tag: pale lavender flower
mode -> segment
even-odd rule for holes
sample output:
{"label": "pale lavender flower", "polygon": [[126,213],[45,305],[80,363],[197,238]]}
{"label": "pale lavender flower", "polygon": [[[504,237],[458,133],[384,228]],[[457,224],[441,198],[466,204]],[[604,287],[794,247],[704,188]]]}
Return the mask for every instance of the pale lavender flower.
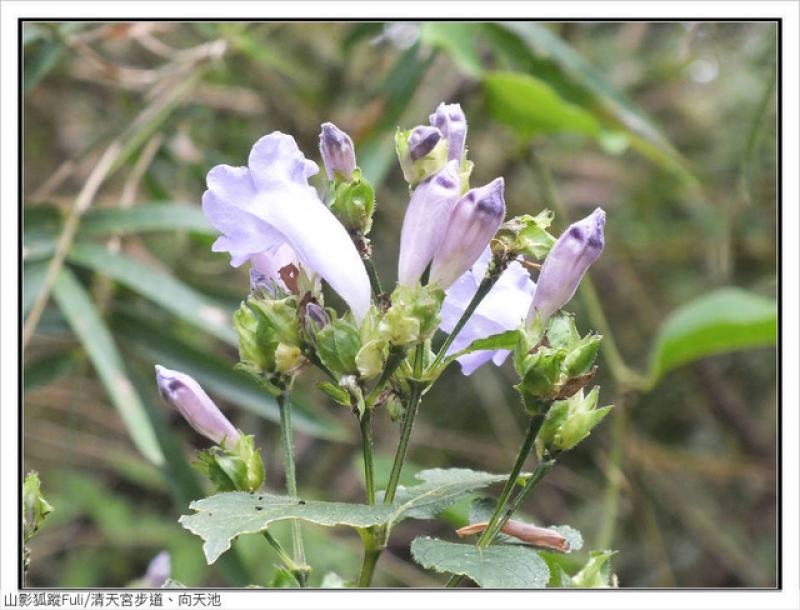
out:
{"label": "pale lavender flower", "polygon": [[472,189],[459,199],[451,216],[445,237],[433,259],[430,276],[430,283],[437,282],[441,288],[446,289],[474,264],[495,234],[503,220],[505,214],[504,191],[504,178],[498,178],[484,187]]}
{"label": "pale lavender flower", "polygon": [[350,136],[328,121],[322,125],[322,130],[320,134],[320,150],[325,168],[329,179],[334,180],[334,172],[338,172],[348,181],[356,167],[356,158],[353,143]]}
{"label": "pale lavender flower", "polygon": [[316,192],[308,183],[308,178],[318,172],[318,165],[306,159],[291,136],[277,131],[258,140],[251,150],[247,167],[216,166],[207,175],[208,190],[203,194],[203,210],[210,223],[224,234],[212,245],[212,250],[230,252],[232,265],[238,267],[246,261],[262,255],[268,259],[275,257],[281,245],[287,245],[309,274],[317,273],[331,285],[349,305],[357,320],[362,320],[370,305],[370,284],[361,259],[346,230],[319,198]]}
{"label": "pale lavender flower", "polygon": [[463,158],[467,132],[467,123],[465,115],[461,108],[460,104],[448,104],[440,103],[434,114],[430,115],[430,122],[432,126],[438,128],[448,143],[448,161],[455,160],[460,164]]}
{"label": "pale lavender flower", "polygon": [[401,232],[401,239],[399,259],[398,280],[401,285],[412,286],[419,281],[425,269],[444,240],[453,210],[460,194],[460,179],[458,173],[458,165],[454,160],[446,164],[444,168],[418,185],[413,194],[406,212]]}
{"label": "pale lavender flower", "polygon": [[[513,261],[503,273],[454,340],[446,354],[451,355],[469,346],[473,341],[518,328],[524,319],[531,303],[535,287],[528,273],[517,261]],[[491,250],[487,247],[471,269],[459,277],[446,292],[446,296],[441,309],[442,321],[439,327],[446,332],[451,332],[471,301],[484,277],[487,266],[491,258]],[[491,360],[498,366],[503,363],[509,354],[510,350],[482,350],[464,355],[457,359],[461,365],[463,374],[469,375],[482,365]]]}
{"label": "pale lavender flower", "polygon": [[442,134],[436,127],[426,126],[418,126],[413,129],[408,137],[408,141],[409,154],[412,160],[416,161],[432,151],[442,138]]}
{"label": "pale lavender flower", "polygon": [[240,436],[238,432],[197,382],[188,375],[157,365],[155,367],[158,389],[163,399],[180,413],[189,424],[199,433],[217,444],[222,444],[224,439],[226,447],[231,448],[235,447],[239,440]]}
{"label": "pale lavender flower", "polygon": [[538,278],[537,287],[527,318],[527,325],[532,324],[538,313],[543,324],[573,297],[581,280],[589,266],[598,258],[604,248],[604,235],[605,213],[599,206],[591,215],[571,225],[559,238],[548,253]]}
{"label": "pale lavender flower", "polygon": [[153,558],[149,564],[143,580],[144,587],[161,588],[171,576],[171,567],[170,554],[166,551],[162,551]]}

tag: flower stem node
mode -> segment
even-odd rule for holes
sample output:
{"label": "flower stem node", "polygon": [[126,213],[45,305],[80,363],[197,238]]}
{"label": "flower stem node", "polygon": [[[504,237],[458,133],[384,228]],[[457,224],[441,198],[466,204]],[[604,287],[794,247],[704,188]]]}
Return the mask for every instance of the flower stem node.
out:
{"label": "flower stem node", "polygon": [[218,492],[235,491],[256,491],[261,487],[265,475],[263,462],[260,453],[260,449],[255,449],[253,435],[242,435],[238,443],[234,449],[225,449],[215,446],[201,452],[193,466],[207,477],[212,483]]}
{"label": "flower stem node", "polygon": [[514,363],[521,380],[516,387],[522,395],[524,404],[533,415],[547,410],[553,401],[570,398],[583,388],[593,377],[595,369],[593,365],[597,355],[602,336],[590,333],[581,338],[575,326],[572,315],[561,313],[551,318],[545,334],[542,330],[541,322],[537,316],[533,325],[521,333],[514,355]]}
{"label": "flower stem node", "polygon": [[421,343],[433,335],[440,321],[439,313],[444,297],[444,292],[435,286],[424,286],[416,285],[413,289],[399,284],[391,296],[391,305],[384,315],[378,326],[378,337],[391,345],[401,346]]}

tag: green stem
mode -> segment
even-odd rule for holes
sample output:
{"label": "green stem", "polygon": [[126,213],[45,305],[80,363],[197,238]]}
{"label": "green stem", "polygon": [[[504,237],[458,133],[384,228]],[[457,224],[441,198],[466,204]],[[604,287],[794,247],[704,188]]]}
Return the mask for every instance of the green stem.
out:
{"label": "green stem", "polygon": [[281,544],[266,530],[261,532],[264,537],[275,550],[278,554],[281,560],[289,571],[301,582],[304,577],[299,575],[307,573],[307,566],[298,566],[283,548]]}
{"label": "green stem", "polygon": [[365,540],[365,552],[361,568],[359,579],[358,586],[362,588],[367,588],[369,587],[375,571],[377,563],[383,549],[374,545],[375,542],[374,538],[368,544]]}
{"label": "green stem", "polygon": [[[504,512],[503,505],[510,494],[510,489],[507,494],[505,489],[501,498],[486,528],[476,544],[477,547],[483,549],[490,545],[505,524],[519,507],[532,490],[555,463],[555,459],[549,458],[540,462],[522,489]],[[520,456],[531,438],[535,439],[544,420],[544,415],[538,415],[532,419],[527,435],[520,452]],[[455,587],[463,580],[463,575],[453,575],[445,585],[450,588]],[[506,488],[512,488],[516,475],[507,482]],[[525,460],[518,457],[518,462],[524,464]]]}
{"label": "green stem", "polygon": [[482,540],[492,540],[502,525],[498,526],[497,525],[505,508],[509,498],[515,487],[517,479],[523,467],[529,456],[539,430],[544,420],[544,413],[531,418],[528,430],[525,438],[518,454],[515,464],[497,503],[495,509],[483,534],[477,543],[482,549],[485,545],[481,545]]}
{"label": "green stem", "polygon": [[[411,391],[404,415],[401,433],[395,458],[384,498],[384,503],[389,504],[393,502],[408,447],[411,432],[425,386],[423,382],[412,380],[410,382]],[[416,375],[421,369],[425,346],[419,343],[416,350],[414,368]]]}
{"label": "green stem", "polygon": [[364,263],[371,286],[373,295],[377,298],[383,293],[379,277],[373,261],[370,256],[363,256],[362,259]]}
{"label": "green stem", "polygon": [[479,305],[497,281],[506,265],[497,265],[491,272],[487,271],[487,275],[483,279],[471,301],[458,321],[453,330],[446,338],[429,369],[430,371],[434,371],[438,368],[445,356],[448,349]]}
{"label": "green stem", "polygon": [[360,420],[360,425],[364,463],[366,495],[367,504],[371,505],[375,504],[374,466],[373,455],[373,442],[371,430],[371,420],[372,410],[368,405]]}
{"label": "green stem", "polygon": [[[297,497],[297,488],[293,446],[293,436],[291,420],[291,404],[285,391],[280,393],[277,398],[280,412],[282,441],[284,456],[287,493],[293,497]],[[299,522],[291,519],[291,525],[294,549],[294,563],[300,566],[306,566],[303,541]],[[304,571],[300,580],[301,585],[305,585],[306,572]]]}
{"label": "green stem", "polygon": [[391,346],[389,354],[383,371],[379,379],[366,399],[365,402],[368,408],[373,405],[378,395],[396,370],[404,361],[406,354],[406,348],[397,346]]}

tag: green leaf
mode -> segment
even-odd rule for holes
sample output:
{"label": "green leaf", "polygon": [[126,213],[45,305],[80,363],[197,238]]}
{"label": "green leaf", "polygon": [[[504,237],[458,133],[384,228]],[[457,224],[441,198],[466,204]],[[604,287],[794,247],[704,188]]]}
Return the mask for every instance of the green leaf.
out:
{"label": "green leaf", "polygon": [[260,493],[231,492],[216,495],[193,502],[189,507],[197,513],[183,516],[178,521],[188,530],[204,539],[203,549],[208,563],[212,563],[224,552],[229,549],[233,539],[243,534],[256,533],[265,530],[272,522],[289,519],[299,519],[325,526],[345,525],[356,528],[365,528],[386,523],[398,507],[390,505],[363,505],[329,502],[305,502],[292,497]]}
{"label": "green leaf", "polygon": [[79,235],[92,235],[114,233],[134,233],[152,231],[184,231],[206,235],[216,235],[220,233],[208,222],[199,206],[189,203],[142,203],[130,208],[104,208],[90,209],[81,220]]}
{"label": "green leaf", "polygon": [[571,586],[578,588],[586,588],[607,587],[611,586],[614,581],[610,568],[610,558],[618,551],[591,551],[589,562],[571,580]]}
{"label": "green leaf", "polygon": [[[453,468],[451,469],[428,469],[417,473],[416,478],[424,483],[410,487],[398,486],[395,498],[397,509],[390,522],[390,528],[404,518],[431,519],[458,500],[472,491],[507,479],[507,475],[499,475],[467,469]],[[378,497],[382,498],[384,494],[380,493]]]}
{"label": "green leaf", "polygon": [[480,586],[486,588],[545,588],[550,576],[549,569],[543,559],[532,549],[514,545],[491,546],[481,549],[473,545],[453,543],[431,538],[423,537],[414,539],[411,545],[411,551],[415,560],[425,568],[467,576]]}
{"label": "green leaf", "polygon": [[164,457],[157,441],[155,434],[140,398],[129,379],[121,356],[108,329],[87,293],[71,272],[64,268],[54,283],[52,293],[62,313],[86,350],[104,386],[137,448],[152,464],[161,465],[164,461]]}
{"label": "green leaf", "polygon": [[419,472],[416,477],[424,483],[411,487],[398,487],[395,504],[366,505],[310,501],[303,504],[296,498],[266,494],[253,494],[241,492],[223,493],[194,502],[189,506],[198,513],[181,517],[179,521],[188,529],[205,540],[204,549],[208,562],[212,563],[229,548],[231,540],[240,535],[260,532],[275,520],[299,519],[326,526],[345,525],[356,528],[386,525],[389,530],[400,521],[407,518],[430,519],[472,490],[505,480],[505,476],[473,471],[466,469],[433,469]]}
{"label": "green leaf", "polygon": [[515,329],[474,341],[468,347],[454,355],[453,357],[456,358],[462,355],[481,350],[494,350],[501,349],[512,350],[516,347],[519,337],[518,330]]}
{"label": "green leaf", "polygon": [[[614,119],[611,128],[624,128],[630,139],[631,145],[642,155],[679,176],[688,183],[696,183],[687,162],[661,133],[647,115],[641,111],[604,77],[602,72],[588,62],[574,49],[546,26],[536,23],[506,21],[496,25],[514,33],[536,57],[546,57],[564,73],[556,77],[563,79],[565,74],[575,84],[582,88],[597,100],[597,116]],[[603,144],[612,148],[616,145],[608,140],[618,138],[621,134],[605,131],[598,134]],[[581,106],[588,107],[589,100],[584,100]]]}
{"label": "green leaf", "polygon": [[493,72],[484,77],[483,82],[489,114],[496,120],[506,125],[523,137],[528,138],[544,133],[575,132],[594,137],[600,136],[600,124],[594,116],[580,107],[561,98],[550,85],[532,75],[510,72]]}
{"label": "green leaf", "polygon": [[116,281],[156,303],[187,322],[233,346],[238,346],[238,337],[232,326],[231,314],[223,306],[172,277],[122,254],[115,254],[103,247],[86,243],[81,244],[75,243],[69,252],[68,259],[72,262],[89,268]]}
{"label": "green leaf", "polygon": [[441,49],[446,52],[464,73],[474,78],[479,78],[483,70],[482,63],[475,42],[481,27],[480,23],[466,22],[426,22],[421,25],[420,37],[423,44]]}
{"label": "green leaf", "polygon": [[651,360],[650,380],[654,383],[667,372],[689,362],[714,354],[775,345],[777,337],[777,304],[774,300],[762,297],[742,289],[730,287],[718,290],[703,296],[685,305],[672,313],[659,331]]}

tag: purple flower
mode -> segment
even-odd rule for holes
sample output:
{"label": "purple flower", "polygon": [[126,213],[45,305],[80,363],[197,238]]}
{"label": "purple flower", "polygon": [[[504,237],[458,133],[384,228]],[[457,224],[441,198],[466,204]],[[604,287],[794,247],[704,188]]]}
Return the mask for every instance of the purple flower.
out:
{"label": "purple flower", "polygon": [[439,129],[443,137],[448,141],[448,161],[455,160],[460,165],[463,157],[467,131],[467,123],[465,115],[461,108],[460,104],[448,104],[440,103],[434,114],[430,115],[430,121],[431,125]]}
{"label": "purple flower", "polygon": [[[228,251],[231,255],[231,264],[236,267],[262,254],[267,260],[276,256],[281,245],[287,245],[309,274],[317,273],[331,285],[349,305],[357,320],[361,320],[370,306],[370,284],[361,259],[346,230],[319,198],[316,192],[308,183],[308,178],[318,172],[316,164],[306,159],[291,136],[278,132],[274,132],[257,141],[251,150],[247,167],[216,166],[207,175],[208,190],[203,194],[203,210],[210,223],[224,234],[212,246],[213,251]],[[256,263],[261,264],[266,259],[258,258]]]}
{"label": "purple flower", "polygon": [[157,588],[161,588],[170,577],[171,573],[171,567],[170,554],[166,551],[162,551],[153,558],[149,564],[145,575],[143,584],[147,587]]}
{"label": "purple flower", "polygon": [[589,266],[598,258],[604,247],[604,235],[605,213],[599,206],[591,215],[571,225],[559,238],[548,253],[539,275],[536,291],[527,316],[527,325],[532,324],[538,314],[543,324],[573,297],[582,278]]}
{"label": "purple flower", "polygon": [[198,383],[191,377],[185,374],[171,370],[159,365],[155,365],[158,389],[164,401],[179,411],[186,421],[199,433],[217,444],[225,443],[225,447],[232,448],[238,443],[240,436],[238,432],[223,414]]}
{"label": "purple flower", "polygon": [[[535,287],[528,273],[518,262],[514,261],[506,269],[459,333],[446,353],[451,355],[469,346],[473,341],[518,328],[524,319],[531,303]],[[446,332],[451,332],[471,301],[484,277],[491,255],[490,249],[487,247],[472,268],[458,278],[446,292],[446,296],[441,311],[442,322],[439,327]],[[469,375],[490,359],[497,365],[502,364],[509,354],[510,350],[482,350],[464,355],[457,359],[461,365],[463,374]]]}
{"label": "purple flower", "polygon": [[350,137],[330,122],[323,124],[320,136],[320,150],[329,180],[334,180],[334,172],[338,172],[345,180],[349,180],[356,167],[356,160],[353,143]]}
{"label": "purple flower", "polygon": [[444,168],[418,185],[413,194],[406,212],[401,233],[398,276],[399,284],[411,287],[418,282],[425,269],[444,240],[453,210],[460,194],[460,179],[458,173],[458,165],[454,160],[446,164]]}
{"label": "purple flower", "polygon": [[503,178],[497,178],[486,186],[470,190],[458,200],[451,216],[445,237],[433,258],[430,276],[431,283],[437,282],[441,288],[447,288],[474,264],[495,234],[503,220],[505,213],[505,206],[503,194],[504,188]]}

